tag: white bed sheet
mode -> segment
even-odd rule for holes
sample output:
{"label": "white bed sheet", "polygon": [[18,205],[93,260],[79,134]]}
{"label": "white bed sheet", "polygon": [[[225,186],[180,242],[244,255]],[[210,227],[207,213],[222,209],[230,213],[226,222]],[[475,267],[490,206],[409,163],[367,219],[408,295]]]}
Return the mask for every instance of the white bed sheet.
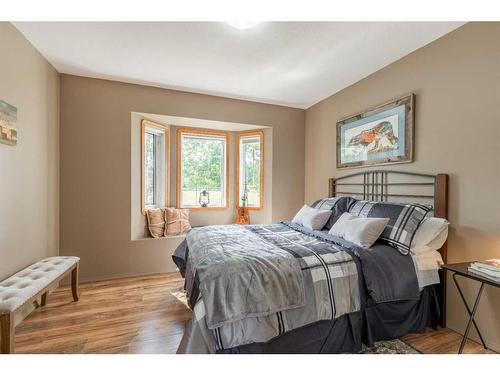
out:
{"label": "white bed sheet", "polygon": [[438,272],[440,268],[444,263],[442,259],[441,254],[437,251],[432,251],[424,253],[418,255],[410,254],[414,262],[419,286],[420,290],[421,289],[428,285],[437,284],[440,282]]}

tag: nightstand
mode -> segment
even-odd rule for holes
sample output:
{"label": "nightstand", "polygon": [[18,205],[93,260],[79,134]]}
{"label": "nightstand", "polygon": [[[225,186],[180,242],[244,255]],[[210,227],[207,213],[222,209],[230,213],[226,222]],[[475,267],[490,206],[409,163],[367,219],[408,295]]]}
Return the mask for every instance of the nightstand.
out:
{"label": "nightstand", "polygon": [[[484,348],[487,349],[486,345],[483,339],[479,329],[475,321],[475,316],[485,284],[495,287],[500,287],[500,283],[468,271],[468,268],[472,262],[464,262],[466,263],[447,264],[443,265],[442,268],[453,273],[452,277],[466,309],[469,315],[469,320],[462,340],[458,354],[461,354],[465,345],[472,324],[474,325]],[[469,307],[457,280],[457,275],[480,282],[481,284],[472,309]]]}

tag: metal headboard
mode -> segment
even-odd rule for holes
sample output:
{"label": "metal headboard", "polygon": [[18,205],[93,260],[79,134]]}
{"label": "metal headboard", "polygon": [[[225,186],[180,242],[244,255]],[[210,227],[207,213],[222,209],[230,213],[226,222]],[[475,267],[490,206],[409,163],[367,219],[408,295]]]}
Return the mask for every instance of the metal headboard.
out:
{"label": "metal headboard", "polygon": [[[329,179],[329,197],[352,196],[359,199],[383,202],[395,201],[403,203],[412,203],[416,200],[433,203],[434,211],[434,216],[447,219],[448,215],[448,174],[426,174],[387,170],[371,170],[364,172],[360,172]],[[441,326],[445,327],[446,307],[446,279],[444,273],[440,270],[441,286],[439,296],[441,312]],[[439,251],[445,263],[447,262],[447,242]]]}
{"label": "metal headboard", "polygon": [[407,199],[413,199],[426,200],[428,203],[433,202],[436,217],[447,218],[447,193],[448,175],[444,174],[439,174],[433,175],[398,171],[378,170],[371,170],[373,171],[360,172],[339,177],[329,179],[329,197],[350,196],[365,200],[385,202]]}

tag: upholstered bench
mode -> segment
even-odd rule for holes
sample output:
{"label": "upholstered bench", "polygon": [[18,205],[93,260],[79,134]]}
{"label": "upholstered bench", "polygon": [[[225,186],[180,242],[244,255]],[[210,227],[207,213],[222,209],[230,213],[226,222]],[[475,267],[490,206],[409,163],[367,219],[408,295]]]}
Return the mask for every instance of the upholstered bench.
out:
{"label": "upholstered bench", "polygon": [[36,302],[41,298],[40,305],[45,306],[48,292],[55,288],[61,279],[62,279],[71,272],[71,281],[72,293],[74,301],[78,301],[78,276],[79,258],[68,256],[57,256],[42,260],[13,275],[0,283],[0,353],[14,353],[15,349],[14,345],[15,327],[24,317],[22,313],[25,307]]}

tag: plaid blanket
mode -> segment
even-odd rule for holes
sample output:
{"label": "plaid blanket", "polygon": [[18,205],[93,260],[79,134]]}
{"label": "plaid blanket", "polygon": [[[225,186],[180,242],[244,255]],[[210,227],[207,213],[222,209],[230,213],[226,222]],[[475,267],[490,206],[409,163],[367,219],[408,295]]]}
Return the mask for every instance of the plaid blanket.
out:
{"label": "plaid blanket", "polygon": [[186,270],[186,289],[192,305],[193,299],[199,292],[203,297],[207,308],[207,322],[211,329],[247,317],[259,317],[275,312],[303,306],[305,302],[304,281],[299,261],[287,246],[278,246],[276,241],[267,240],[265,234],[273,234],[270,230],[262,228],[263,233],[260,234],[243,226],[233,225],[220,225],[193,229],[186,237],[186,248],[190,250]]}
{"label": "plaid blanket", "polygon": [[[188,241],[183,242],[174,253],[173,258],[186,281],[185,287],[190,298],[190,304],[193,310],[193,317],[185,333],[178,352],[187,353],[211,353],[251,343],[265,342],[288,331],[323,320],[333,320],[345,314],[361,310],[371,304],[392,301],[418,299],[419,291],[415,267],[411,257],[402,254],[392,247],[382,243],[376,243],[372,248],[367,250],[321,231],[313,231],[289,222],[283,222],[279,224],[242,226],[205,227],[207,236],[202,245],[210,245],[210,232],[215,229],[233,233],[234,246],[245,252],[253,252],[256,246],[245,247],[238,237],[253,239],[254,244],[265,242],[267,247],[277,248],[290,254],[299,264],[305,291],[305,303],[301,306],[256,316],[245,316],[215,327],[210,325],[208,313],[212,307],[208,303],[226,303],[209,298],[200,286],[200,279],[198,271],[191,261],[196,248]],[[217,243],[217,236],[212,236],[212,240]]]}
{"label": "plaid blanket", "polygon": [[[186,280],[185,286],[191,306],[195,309],[196,319],[201,319],[207,330],[211,330],[219,349],[255,341],[255,334],[261,339],[268,339],[289,330],[323,319],[332,319],[349,312],[359,310],[360,302],[357,265],[351,254],[343,247],[300,232],[284,224],[271,224],[269,225],[235,226],[212,226],[203,228],[206,234],[212,233],[212,240],[205,238],[203,242],[199,242],[199,233],[188,234],[186,241],[175,251],[173,258]],[[207,249],[221,242],[220,231],[224,232],[224,244],[229,237],[233,246],[224,249],[228,251],[243,251],[254,254],[258,246],[263,246],[271,252],[269,257],[264,257],[267,262],[277,260],[273,257],[277,248],[290,255],[299,267],[304,291],[304,300],[301,305],[258,314],[245,314],[236,319],[226,319],[222,325],[213,321],[213,317],[208,316],[215,310],[222,311],[226,306],[216,306],[228,304],[227,299],[215,298],[212,290],[203,287],[203,277],[199,261],[193,262],[196,244],[203,244],[205,256]],[[251,337],[236,337],[233,332],[255,332]],[[215,264],[219,271],[225,268],[224,262],[218,259],[210,267]],[[245,306],[236,310],[243,311],[249,307]],[[200,303],[196,304],[201,292]]]}

